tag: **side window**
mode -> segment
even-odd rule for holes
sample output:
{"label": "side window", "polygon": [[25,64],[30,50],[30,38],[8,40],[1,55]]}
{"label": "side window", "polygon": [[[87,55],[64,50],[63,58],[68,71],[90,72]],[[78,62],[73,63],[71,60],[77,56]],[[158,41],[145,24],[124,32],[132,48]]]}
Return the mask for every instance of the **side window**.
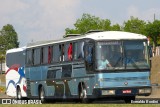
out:
{"label": "side window", "polygon": [[64,44],[60,45],[59,44],[60,57],[60,61],[64,61],[66,56],[65,55],[65,48]]}
{"label": "side window", "polygon": [[34,49],[32,49],[32,65],[34,65]]}
{"label": "side window", "polygon": [[48,70],[47,77],[49,79],[57,78],[56,77],[56,70]]}
{"label": "side window", "polygon": [[12,65],[10,64],[10,60],[12,60],[9,53],[7,53],[6,58],[6,64],[9,69]]}
{"label": "side window", "polygon": [[44,50],[43,54],[44,52],[43,58],[44,64],[48,63],[48,47],[44,47],[44,48],[43,52]]}
{"label": "side window", "polygon": [[35,48],[34,57],[34,65],[36,65],[40,64],[40,49],[38,47],[36,50]]}
{"label": "side window", "polygon": [[[68,61],[68,50],[69,44],[64,44],[66,45],[62,44],[64,45],[64,49],[62,46],[62,53],[63,61]],[[64,55],[63,53],[64,50]]]}
{"label": "side window", "polygon": [[86,67],[88,71],[92,71],[93,69],[93,45],[91,44],[87,44],[85,47],[85,55]]}
{"label": "side window", "polygon": [[68,49],[68,60],[71,61],[72,59],[72,50],[73,52],[72,48],[72,46],[73,48],[72,43],[70,43]]}
{"label": "side window", "polygon": [[43,49],[44,50],[43,46],[41,49],[41,59],[40,57],[41,61],[41,64],[43,64],[43,59],[44,55],[43,51],[44,53]]}
{"label": "side window", "polygon": [[84,57],[84,42],[80,42],[82,41],[73,43],[73,59],[75,60],[79,59],[83,59]]}
{"label": "side window", "polygon": [[27,53],[26,58],[27,56],[26,60],[27,62],[26,63],[27,65],[31,65],[32,63],[32,51],[31,50],[27,50]]}
{"label": "side window", "polygon": [[41,64],[47,64],[48,62],[48,47],[42,47],[41,50]]}
{"label": "side window", "polygon": [[54,45],[53,48],[52,52],[53,54],[52,53],[53,57],[52,58],[53,62],[59,62],[61,57],[61,45]]}
{"label": "side window", "polygon": [[[66,43],[64,46],[64,61],[71,61],[72,59],[72,43]],[[63,49],[62,52],[63,54]]]}
{"label": "side window", "polygon": [[25,56],[24,51],[19,52],[7,53],[6,57],[6,61],[7,67],[8,67],[11,68],[9,67],[16,65],[14,64],[18,65],[17,64],[21,66],[24,66],[25,64]]}
{"label": "side window", "polygon": [[71,77],[72,73],[72,65],[63,65],[62,68],[62,77],[61,75],[62,78]]}
{"label": "side window", "polygon": [[48,64],[50,64],[52,60],[52,48],[53,50],[52,46],[48,46]]}

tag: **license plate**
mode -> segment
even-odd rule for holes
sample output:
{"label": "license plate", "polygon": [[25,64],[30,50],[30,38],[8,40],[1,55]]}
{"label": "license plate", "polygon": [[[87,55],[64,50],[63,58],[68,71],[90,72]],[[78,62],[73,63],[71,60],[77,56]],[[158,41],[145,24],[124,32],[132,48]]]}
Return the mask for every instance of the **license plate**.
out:
{"label": "license plate", "polygon": [[123,94],[127,94],[131,93],[131,90],[123,90],[123,92],[122,90]]}

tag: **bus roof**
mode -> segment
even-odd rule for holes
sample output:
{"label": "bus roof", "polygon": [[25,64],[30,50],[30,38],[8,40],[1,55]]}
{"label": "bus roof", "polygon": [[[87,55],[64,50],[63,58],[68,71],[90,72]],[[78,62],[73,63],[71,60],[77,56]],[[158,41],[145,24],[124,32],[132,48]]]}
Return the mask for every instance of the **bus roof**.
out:
{"label": "bus roof", "polygon": [[25,50],[26,48],[27,47],[23,47],[19,48],[16,48],[7,50],[6,53],[6,54],[9,53],[19,52]]}
{"label": "bus roof", "polygon": [[117,31],[104,31],[106,32],[101,32],[85,35],[89,38],[91,38],[95,40],[126,40],[141,39],[147,39],[146,36],[139,34],[127,32]]}
{"label": "bus roof", "polygon": [[104,32],[99,32],[89,33],[84,35],[72,37],[62,38],[64,39],[55,40],[43,41],[32,43],[30,43],[26,46],[29,48],[38,46],[47,45],[51,44],[64,42],[76,40],[87,38],[89,38],[97,41],[100,40],[134,40],[141,39],[139,40],[147,39],[147,37],[143,35],[134,33],[127,32],[117,31],[102,31]]}

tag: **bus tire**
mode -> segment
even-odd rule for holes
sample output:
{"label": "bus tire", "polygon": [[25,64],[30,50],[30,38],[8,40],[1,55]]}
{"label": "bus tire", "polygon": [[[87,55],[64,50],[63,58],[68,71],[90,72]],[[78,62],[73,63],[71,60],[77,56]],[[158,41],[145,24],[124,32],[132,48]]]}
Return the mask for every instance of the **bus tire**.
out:
{"label": "bus tire", "polygon": [[80,85],[79,96],[79,98],[82,103],[89,103],[89,99],[87,97],[87,91],[85,86],[82,82]]}
{"label": "bus tire", "polygon": [[22,98],[21,90],[19,86],[17,88],[16,94],[16,98],[17,100],[21,100]]}
{"label": "bus tire", "polygon": [[45,97],[45,93],[43,88],[42,86],[39,90],[39,101],[40,99],[42,103],[45,103],[46,101]]}

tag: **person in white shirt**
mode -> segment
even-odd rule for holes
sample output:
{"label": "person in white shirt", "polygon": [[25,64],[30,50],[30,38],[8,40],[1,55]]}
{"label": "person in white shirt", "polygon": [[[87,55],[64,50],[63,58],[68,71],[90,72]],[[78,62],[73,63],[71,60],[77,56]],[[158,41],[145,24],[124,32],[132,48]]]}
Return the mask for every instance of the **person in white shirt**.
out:
{"label": "person in white shirt", "polygon": [[98,61],[98,69],[107,69],[107,67],[112,67],[108,60],[104,58],[103,54],[101,57],[101,60]]}

